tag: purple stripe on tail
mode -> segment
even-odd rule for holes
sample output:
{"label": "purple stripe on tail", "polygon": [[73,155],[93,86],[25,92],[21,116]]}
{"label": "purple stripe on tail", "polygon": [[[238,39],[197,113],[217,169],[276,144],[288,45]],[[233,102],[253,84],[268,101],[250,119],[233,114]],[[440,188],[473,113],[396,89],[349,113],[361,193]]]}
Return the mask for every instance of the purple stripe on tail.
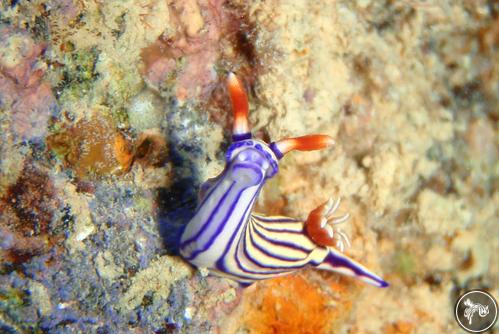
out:
{"label": "purple stripe on tail", "polygon": [[322,269],[339,272],[347,275],[354,276],[366,282],[382,288],[390,286],[389,284],[380,277],[371,272],[361,265],[334,250],[330,249],[327,255],[324,260],[318,263],[313,263],[317,268]]}

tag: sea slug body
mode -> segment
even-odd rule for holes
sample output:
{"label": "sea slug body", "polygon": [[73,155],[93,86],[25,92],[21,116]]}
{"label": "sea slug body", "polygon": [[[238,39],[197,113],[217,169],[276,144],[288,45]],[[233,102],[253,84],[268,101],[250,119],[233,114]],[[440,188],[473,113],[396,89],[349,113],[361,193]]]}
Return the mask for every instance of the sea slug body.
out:
{"label": "sea slug body", "polygon": [[304,267],[310,266],[355,277],[379,287],[387,287],[388,283],[352,259],[342,253],[345,244],[349,244],[347,236],[335,226],[349,219],[348,215],[333,216],[340,204],[339,200],[328,200],[310,213],[306,221],[280,216],[267,216],[252,212],[254,204],[265,182],[278,172],[278,161],[287,153],[293,150],[307,151],[327,148],[335,142],[328,135],[311,135],[294,138],[287,138],[268,144],[260,140],[252,138],[248,121],[248,99],[242,84],[234,74],[230,73],[227,79],[228,90],[230,95],[234,114],[233,141],[226,154],[226,168],[217,178],[210,179],[201,186],[198,206],[195,214],[182,233],[180,243],[180,253],[187,261],[200,268],[208,268],[213,274],[230,278],[246,286],[256,281],[285,275]]}

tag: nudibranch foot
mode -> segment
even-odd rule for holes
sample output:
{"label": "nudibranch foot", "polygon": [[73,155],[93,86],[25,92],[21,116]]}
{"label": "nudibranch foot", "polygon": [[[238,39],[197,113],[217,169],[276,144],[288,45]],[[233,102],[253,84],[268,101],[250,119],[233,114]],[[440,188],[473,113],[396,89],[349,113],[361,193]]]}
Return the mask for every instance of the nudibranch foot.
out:
{"label": "nudibranch foot", "polygon": [[226,154],[226,166],[218,177],[210,179],[202,185],[199,194],[199,203],[195,213],[182,232],[180,243],[180,253],[190,263],[200,268],[207,268],[214,274],[232,279],[246,286],[256,281],[286,275],[299,269],[312,266],[321,269],[353,276],[380,287],[386,287],[388,284],[360,264],[339,252],[335,247],[342,251],[349,244],[348,237],[336,226],[348,219],[348,215],[334,216],[340,204],[339,200],[334,201],[331,199],[311,212],[306,222],[283,216],[268,216],[257,214],[252,212],[258,196],[267,180],[277,174],[279,159],[292,150],[305,151],[324,149],[334,144],[334,140],[328,135],[318,134],[280,140],[269,144],[261,140],[252,138],[248,120],[248,99],[242,83],[232,72],[227,79],[227,85],[233,109],[234,121],[231,144]]}
{"label": "nudibranch foot", "polygon": [[334,216],[334,214],[339,207],[341,201],[339,197],[335,202],[331,197],[330,199],[315,209],[311,211],[305,223],[305,230],[308,236],[319,246],[325,246],[336,247],[343,253],[345,246],[350,247],[350,242],[348,236],[339,228],[335,226],[343,223],[348,220],[350,216],[348,213],[340,216]]}

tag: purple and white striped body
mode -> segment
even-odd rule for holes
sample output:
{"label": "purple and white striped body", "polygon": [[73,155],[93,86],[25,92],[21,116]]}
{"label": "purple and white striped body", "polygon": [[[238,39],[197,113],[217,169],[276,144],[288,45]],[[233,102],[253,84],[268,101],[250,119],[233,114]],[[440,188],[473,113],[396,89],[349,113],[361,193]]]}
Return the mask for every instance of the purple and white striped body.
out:
{"label": "purple and white striped body", "polygon": [[[252,212],[256,199],[266,181],[278,172],[278,160],[290,149],[305,149],[302,141],[299,148],[290,140],[310,141],[305,144],[310,146],[311,137],[287,139],[270,145],[262,141],[253,139],[243,124],[236,124],[234,134],[234,141],[226,155],[226,167],[220,175],[202,185],[200,192],[200,203],[194,216],[186,226],[180,239],[180,251],[182,256],[196,267],[207,268],[214,274],[231,278],[244,285],[250,284],[255,281],[285,275],[298,269],[310,266],[357,277],[372,284],[383,287],[389,284],[358,263],[344,255],[331,246],[319,244],[306,231],[306,225],[317,223],[310,217],[306,222],[287,217],[279,216],[269,217]],[[328,221],[345,221],[344,217],[336,218],[329,217],[339,204],[333,206],[329,202],[317,209],[323,209],[322,221],[316,222],[333,237],[333,229],[327,227]],[[239,81],[234,82],[234,77],[229,77],[229,87],[235,110],[238,105],[234,99],[241,98],[240,93]],[[325,147],[319,141],[325,138],[314,137],[314,149]],[[241,115],[235,114],[236,122]]]}

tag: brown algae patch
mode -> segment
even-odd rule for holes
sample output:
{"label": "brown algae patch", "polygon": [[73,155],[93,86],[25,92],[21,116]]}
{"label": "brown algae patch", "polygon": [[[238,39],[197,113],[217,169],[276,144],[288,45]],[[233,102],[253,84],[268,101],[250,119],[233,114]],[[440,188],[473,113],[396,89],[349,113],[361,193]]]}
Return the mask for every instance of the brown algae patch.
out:
{"label": "brown algae patch", "polygon": [[27,161],[23,170],[16,182],[9,187],[4,195],[0,200],[0,233],[2,237],[0,241],[0,253],[2,260],[0,264],[0,271],[7,269],[12,265],[21,264],[33,257],[47,252],[60,238],[51,229],[51,223],[54,215],[54,211],[58,209],[60,203],[56,195],[56,190],[49,174],[44,170],[36,167]]}
{"label": "brown algae patch", "polygon": [[89,120],[84,120],[78,121],[75,125],[49,136],[47,140],[48,147],[58,156],[62,159],[65,166],[71,168],[77,177],[87,179],[122,173],[128,170],[132,161],[132,156],[129,144],[125,138],[112,124],[105,116],[96,115]]}
{"label": "brown algae patch", "polygon": [[0,110],[2,114],[1,121],[5,121],[14,137],[19,141],[23,139],[36,140],[44,137],[47,129],[47,123],[55,107],[55,99],[52,93],[49,83],[44,80],[46,75],[47,65],[42,59],[45,52],[46,44],[35,41],[33,37],[24,30],[19,30],[0,23]]}

